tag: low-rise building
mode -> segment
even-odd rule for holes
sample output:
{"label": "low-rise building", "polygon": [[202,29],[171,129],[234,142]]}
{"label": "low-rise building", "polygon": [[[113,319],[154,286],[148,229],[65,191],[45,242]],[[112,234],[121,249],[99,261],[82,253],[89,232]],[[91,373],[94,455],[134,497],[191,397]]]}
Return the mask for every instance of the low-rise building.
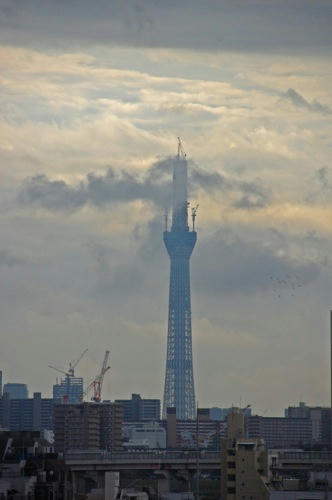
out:
{"label": "low-rise building", "polygon": [[176,418],[176,413],[175,408],[167,408],[167,415],[166,425],[167,433],[167,448],[176,448],[189,449],[196,448],[197,444],[197,440],[200,448],[219,450],[220,438],[226,435],[226,430],[227,424],[223,421],[219,421],[209,420],[209,409],[198,409],[198,422],[195,420],[180,420]]}
{"label": "low-rise building", "polygon": [[119,404],[123,407],[124,417],[124,422],[153,421],[160,421],[160,399],[147,399],[141,398],[140,394],[132,394],[131,399],[124,400],[124,399],[114,401]]}
{"label": "low-rise building", "polygon": [[270,451],[268,457],[269,467],[270,499],[275,500],[282,500],[315,499],[328,500],[332,499],[332,453],[328,452],[283,450],[279,451]]}
{"label": "low-rise building", "polygon": [[301,448],[312,445],[312,423],[310,418],[271,417],[265,417],[256,415],[254,416],[247,417],[246,422],[247,431],[246,432],[247,436],[251,438],[260,438],[264,439],[267,448]]}
{"label": "low-rise building", "polygon": [[124,448],[128,450],[136,449],[140,450],[143,449],[162,449],[166,448],[166,431],[163,425],[157,422],[126,422],[124,425]]}
{"label": "low-rise building", "polygon": [[290,418],[305,418],[310,419],[312,427],[312,441],[313,445],[319,445],[324,448],[332,450],[332,409],[329,407],[313,407],[307,406],[304,402],[300,402],[297,407],[288,407],[285,411],[285,417]]}
{"label": "low-rise building", "polygon": [[221,498],[224,500],[266,500],[269,498],[267,462],[267,455],[263,439],[249,438],[245,437],[245,422],[244,415],[235,409],[227,416],[227,438],[221,439]]}

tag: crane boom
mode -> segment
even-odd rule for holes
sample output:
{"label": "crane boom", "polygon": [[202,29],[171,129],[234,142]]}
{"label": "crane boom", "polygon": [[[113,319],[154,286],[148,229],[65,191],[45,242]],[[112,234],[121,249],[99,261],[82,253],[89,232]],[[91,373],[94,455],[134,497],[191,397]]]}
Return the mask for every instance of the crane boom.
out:
{"label": "crane boom", "polygon": [[83,393],[83,398],[89,393],[92,388],[93,390],[93,396],[91,399],[96,402],[100,402],[101,400],[101,392],[105,373],[110,369],[110,366],[108,366],[108,363],[110,352],[108,349],[105,353],[101,369],[99,373],[92,381],[88,386]]}
{"label": "crane boom", "polygon": [[69,376],[69,374],[63,370],[57,368],[51,365],[48,365],[48,367],[57,371],[61,373],[67,375],[65,376]]}
{"label": "crane boom", "polygon": [[180,137],[178,137],[178,148],[177,157],[180,158],[184,159],[186,158],[186,154],[183,147],[182,142]]}
{"label": "crane boom", "polygon": [[83,357],[88,351],[88,349],[85,349],[79,357],[75,362],[71,362],[70,365],[71,369],[74,370],[74,369],[81,360]]}
{"label": "crane boom", "polygon": [[101,374],[102,375],[103,375],[107,368],[110,352],[108,349],[105,353],[105,354],[102,367]]}
{"label": "crane boom", "polygon": [[73,362],[69,362],[69,366],[67,371],[59,369],[58,368],[51,365],[48,365],[48,367],[53,369],[57,371],[66,375],[66,377],[74,377],[74,369],[81,360],[88,350],[86,348],[76,361]]}

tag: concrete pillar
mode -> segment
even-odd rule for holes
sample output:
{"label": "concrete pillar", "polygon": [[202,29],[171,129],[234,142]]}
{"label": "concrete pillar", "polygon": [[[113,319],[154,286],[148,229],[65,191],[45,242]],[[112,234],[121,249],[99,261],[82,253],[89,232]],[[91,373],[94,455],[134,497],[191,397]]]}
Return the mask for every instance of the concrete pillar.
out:
{"label": "concrete pillar", "polygon": [[163,495],[165,495],[170,492],[170,472],[165,470],[157,470],[153,472],[158,476],[157,483],[157,494],[158,498]]}
{"label": "concrete pillar", "polygon": [[120,472],[106,471],[105,474],[105,497],[104,495],[105,500],[116,500],[119,492],[120,478]]}
{"label": "concrete pillar", "polygon": [[175,448],[177,443],[176,424],[176,408],[174,407],[169,407],[171,408],[167,408],[167,448]]}
{"label": "concrete pillar", "polygon": [[71,473],[72,481],[72,489],[73,499],[75,499],[77,494],[77,487],[76,474],[73,470]]}

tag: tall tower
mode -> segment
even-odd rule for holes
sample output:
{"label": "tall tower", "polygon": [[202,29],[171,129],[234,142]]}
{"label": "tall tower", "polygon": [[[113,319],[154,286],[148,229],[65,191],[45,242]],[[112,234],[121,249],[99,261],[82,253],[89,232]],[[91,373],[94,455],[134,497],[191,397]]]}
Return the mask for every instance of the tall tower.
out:
{"label": "tall tower", "polygon": [[190,274],[189,261],[197,239],[197,235],[194,229],[190,232],[188,224],[187,180],[187,161],[179,138],[178,153],[174,161],[173,177],[172,223],[170,231],[167,226],[163,234],[164,243],[170,258],[170,277],[167,352],[163,407],[163,418],[166,418],[167,407],[176,407],[176,414],[178,419],[195,419],[195,397],[192,356],[191,306],[190,289]]}

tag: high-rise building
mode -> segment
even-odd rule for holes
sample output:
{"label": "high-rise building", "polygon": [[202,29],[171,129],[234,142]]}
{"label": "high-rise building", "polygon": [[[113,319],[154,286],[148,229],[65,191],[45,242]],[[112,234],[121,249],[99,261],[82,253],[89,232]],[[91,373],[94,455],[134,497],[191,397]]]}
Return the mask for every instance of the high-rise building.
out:
{"label": "high-rise building", "polygon": [[121,405],[123,409],[124,415],[124,421],[126,422],[133,421],[131,422],[148,421],[155,421],[160,419],[160,399],[147,399],[141,398],[140,394],[132,394],[131,399],[125,400],[115,400],[115,402]]}
{"label": "high-rise building", "polygon": [[80,449],[85,450],[93,449],[94,450],[121,451],[122,447],[122,436],[123,414],[122,408],[119,404],[106,402],[100,403],[89,403],[85,402],[78,404],[59,404],[54,406],[54,428],[55,450],[61,452]]}
{"label": "high-rise building", "polygon": [[40,393],[34,393],[32,398],[11,398],[9,393],[5,392],[3,396],[0,400],[0,427],[2,427],[12,431],[40,431],[45,429],[49,430],[53,429],[53,398],[42,398]]}
{"label": "high-rise building", "polygon": [[0,369],[0,397],[2,397],[2,372]]}
{"label": "high-rise building", "polygon": [[11,399],[25,399],[29,397],[28,394],[28,389],[26,384],[22,383],[5,383],[3,387],[3,394],[7,393],[9,394]]}
{"label": "high-rise building", "polygon": [[81,403],[83,396],[83,377],[67,376],[54,386],[53,384],[53,397],[56,403]]}
{"label": "high-rise building", "polygon": [[[170,258],[170,278],[166,369],[163,406],[163,418],[166,418],[168,407],[175,407],[177,418],[182,419],[195,419],[195,396],[192,357],[191,306],[190,287],[190,258],[196,242],[197,234],[194,228],[189,231],[188,220],[187,181],[187,160],[179,140],[178,154],[174,160],[173,171],[173,192],[172,223],[170,231],[166,226],[163,237],[166,248]],[[195,219],[195,208],[193,214],[193,223]]]}

